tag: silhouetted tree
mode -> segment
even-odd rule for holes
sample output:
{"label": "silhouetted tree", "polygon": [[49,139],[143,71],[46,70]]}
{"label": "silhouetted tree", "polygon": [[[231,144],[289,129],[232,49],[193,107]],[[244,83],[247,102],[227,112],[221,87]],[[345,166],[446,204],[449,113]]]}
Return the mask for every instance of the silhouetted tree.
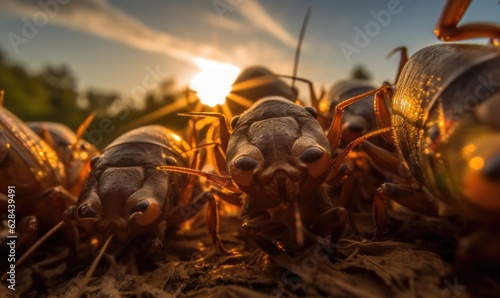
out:
{"label": "silhouetted tree", "polygon": [[367,80],[371,80],[372,77],[368,70],[363,66],[361,65],[359,65],[355,67],[351,73],[351,77],[352,79]]}

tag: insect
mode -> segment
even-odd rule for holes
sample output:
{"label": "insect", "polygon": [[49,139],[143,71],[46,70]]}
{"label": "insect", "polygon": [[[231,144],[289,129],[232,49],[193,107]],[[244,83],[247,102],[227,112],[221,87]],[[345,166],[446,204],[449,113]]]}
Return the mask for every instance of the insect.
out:
{"label": "insect", "polygon": [[[244,233],[266,252],[272,255],[284,253],[292,254],[294,249],[326,235],[330,243],[336,242],[342,233],[347,217],[346,209],[334,207],[324,187],[324,182],[330,171],[337,172],[348,152],[361,141],[380,132],[373,132],[364,136],[349,144],[341,154],[334,158],[332,153],[337,147],[340,141],[341,113],[345,106],[359,100],[359,96],[343,102],[336,109],[336,115],[326,135],[316,118],[316,110],[310,107],[302,107],[282,97],[270,96],[257,101],[251,108],[231,121],[232,133],[227,129],[223,115],[218,115],[221,125],[221,146],[225,162],[218,170],[225,176],[219,176],[195,170],[172,166],[159,167],[168,171],[176,171],[203,176],[238,195],[244,192],[241,216],[243,220],[242,228]],[[206,113],[189,113],[193,115],[214,116]]]}
{"label": "insect", "polygon": [[[158,170],[157,166],[174,165],[188,167],[195,167],[196,154],[190,154],[191,148],[180,136],[167,128],[157,125],[150,125],[134,129],[120,136],[104,149],[101,155],[94,157],[91,162],[91,170],[75,205],[69,208],[65,214],[65,223],[72,231],[73,241],[77,240],[76,228],[80,228],[94,236],[102,246],[102,252],[109,246],[113,252],[118,253],[133,242],[141,244],[140,248],[149,256],[154,257],[163,246],[165,233],[168,228],[176,227],[196,214],[206,201],[213,198],[209,192],[202,193],[191,176]],[[93,269],[88,269],[86,279],[92,274]],[[81,291],[87,282],[82,281]]]}
{"label": "insect", "polygon": [[[500,109],[500,86],[499,82],[500,49],[494,45],[440,44],[427,47],[415,53],[406,63],[397,80],[395,92],[391,99],[391,114],[385,101],[386,93],[382,92],[375,96],[376,104],[386,116],[377,117],[382,126],[392,126],[399,155],[395,156],[367,142],[362,143],[362,149],[371,156],[373,162],[381,172],[390,176],[392,183],[385,183],[377,190],[374,201],[375,215],[377,229],[376,237],[380,239],[386,235],[387,214],[386,201],[391,200],[425,215],[440,216],[455,214],[481,223],[482,227],[477,233],[473,233],[461,240],[457,252],[457,262],[469,263],[477,259],[484,264],[500,262],[498,251],[500,244],[498,232],[500,208],[500,122],[496,114]],[[489,24],[458,24],[470,1],[447,1],[435,31],[436,35],[446,41],[480,37],[496,39],[500,36],[500,28]]]}
{"label": "insect", "polygon": [[[370,165],[369,159],[364,152],[356,148],[347,155],[346,163],[349,165],[345,176],[345,180],[340,183],[336,182],[334,176],[329,179],[331,186],[330,190],[335,195],[340,197],[341,206],[347,207],[352,212],[355,202],[361,210],[362,208],[360,199],[371,202],[374,194],[379,185],[385,181],[384,177]],[[339,150],[354,140],[369,132],[373,131],[379,128],[377,123],[376,116],[374,109],[374,96],[372,95],[354,103],[348,106],[344,109],[342,127],[342,136]],[[322,100],[328,107],[328,113],[319,114],[324,120],[325,126],[331,123],[336,106],[340,103],[356,95],[377,89],[365,80],[349,79],[337,81]],[[380,136],[372,137],[370,142],[392,151],[396,150],[387,142]]]}
{"label": "insect", "polygon": [[243,69],[234,82],[231,89],[231,93],[227,96],[234,99],[236,97],[243,99],[239,100],[246,103],[243,109],[237,107],[233,101],[227,101],[229,109],[231,110],[233,115],[239,115],[251,106],[255,102],[263,97],[273,95],[282,96],[294,102],[297,96],[296,92],[276,75],[267,68],[263,66],[250,66]]}
{"label": "insect", "polygon": [[167,220],[179,204],[191,202],[190,197],[197,191],[193,182],[185,175],[160,171],[156,167],[165,165],[194,166],[193,159],[188,154],[190,148],[188,144],[172,131],[156,124],[135,129],[124,134],[118,138],[103,150],[102,154],[93,158],[91,162],[91,171],[86,181],[76,204],[68,209],[65,220],[69,225],[78,226],[97,236],[102,244],[110,235],[114,242],[124,246],[134,239],[146,239],[144,246],[146,251],[153,253],[159,250],[162,246]]}
{"label": "insect", "polygon": [[[18,244],[18,253],[22,252],[36,240],[39,226],[42,232],[59,225],[63,217],[64,210],[77,202],[75,195],[78,191],[77,182],[68,176],[70,170],[66,167],[52,147],[51,147],[23,122],[5,108],[0,107],[0,162],[2,166],[0,173],[0,198],[2,202],[2,214],[7,215],[11,213],[12,209],[8,208],[8,199],[15,199],[15,212],[17,218],[27,217],[17,225],[24,231],[20,237]],[[84,164],[87,163],[94,151],[90,146],[85,158],[74,159],[73,161],[79,177],[85,177]],[[10,197],[6,190],[10,187],[15,191],[15,197]],[[70,148],[66,148],[73,153],[80,152],[84,157],[84,152]],[[3,90],[0,99],[3,103]]]}
{"label": "insect", "polygon": [[[373,96],[370,96],[351,105],[345,108],[343,116],[342,135],[341,145],[342,146],[370,131],[374,130],[377,126],[373,104]],[[335,107],[339,103],[354,96],[369,91],[377,89],[365,80],[352,80],[342,80],[335,83],[331,88],[327,95],[328,97],[329,109],[327,123],[331,123]]]}
{"label": "insect", "polygon": [[77,197],[90,169],[90,159],[99,154],[95,146],[80,137],[84,130],[93,119],[93,114],[85,120],[76,134],[66,126],[62,124],[53,122],[27,122],[26,124],[46,142],[50,147],[54,149],[60,161],[63,163],[66,174],[66,178],[69,192]]}
{"label": "insect", "polygon": [[[232,85],[230,93],[225,99],[231,113],[224,112],[225,116],[229,119],[236,115],[240,114],[249,108],[257,101],[268,96],[278,96],[283,97],[293,102],[298,102],[298,89],[295,88],[295,82],[298,78],[297,77],[298,63],[300,55],[301,47],[309,17],[313,8],[308,6],[301,28],[295,53],[295,57],[292,76],[276,74],[264,66],[251,66],[244,68],[237,77]],[[291,85],[286,84],[281,78],[292,78]],[[314,93],[310,85],[312,96]],[[308,82],[307,80],[299,79],[300,80]]]}

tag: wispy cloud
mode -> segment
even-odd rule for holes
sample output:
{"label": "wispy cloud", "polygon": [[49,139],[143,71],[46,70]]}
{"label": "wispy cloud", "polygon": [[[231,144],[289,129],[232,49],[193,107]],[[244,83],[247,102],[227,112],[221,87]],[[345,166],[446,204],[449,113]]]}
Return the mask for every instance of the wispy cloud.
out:
{"label": "wispy cloud", "polygon": [[275,37],[282,42],[287,45],[291,47],[296,48],[297,40],[284,29],[281,24],[280,24],[273,19],[260,4],[257,0],[247,0],[237,7],[237,11],[245,18],[256,27],[262,30]]}
{"label": "wispy cloud", "polygon": [[[293,52],[290,52],[290,58],[284,58],[282,53],[273,45],[255,40],[249,40],[244,44],[228,44],[223,48],[216,47],[194,40],[189,40],[164,32],[157,31],[104,0],[81,0],[77,1],[70,1],[66,4],[61,4],[48,18],[51,23],[57,24],[110,40],[122,43],[135,48],[150,52],[161,53],[176,59],[184,61],[193,65],[195,58],[200,57],[233,63],[241,67],[251,64],[264,64],[281,73],[291,73]],[[273,20],[257,1],[246,0],[236,9],[244,16],[244,20],[235,20],[226,18],[222,21],[216,17],[215,13],[204,18],[207,23],[229,30],[239,32],[251,28],[266,31],[294,49],[296,41],[281,26]],[[7,8],[11,11],[31,19],[38,13],[48,13],[39,6],[38,1],[24,0],[9,1],[5,0],[0,0],[0,6]],[[250,26],[245,20],[250,21]]]}
{"label": "wispy cloud", "polygon": [[207,23],[214,26],[227,30],[232,31],[241,31],[250,29],[246,25],[245,23],[227,18],[225,18],[222,20],[216,15],[211,12],[207,13],[204,17]]}
{"label": "wispy cloud", "polygon": [[[126,44],[132,47],[138,48],[146,51],[162,53],[177,59],[192,63],[195,57],[200,56],[217,59],[221,56],[218,50],[211,46],[190,41],[168,34],[164,32],[160,32],[148,27],[133,17],[127,14],[103,0],[81,0],[77,1],[71,1],[64,5],[60,5],[57,11],[48,18],[51,22],[56,23],[105,38]],[[44,10],[39,6],[38,1],[24,0],[10,1],[0,0],[0,3],[7,6],[13,11],[24,15],[31,16]]]}

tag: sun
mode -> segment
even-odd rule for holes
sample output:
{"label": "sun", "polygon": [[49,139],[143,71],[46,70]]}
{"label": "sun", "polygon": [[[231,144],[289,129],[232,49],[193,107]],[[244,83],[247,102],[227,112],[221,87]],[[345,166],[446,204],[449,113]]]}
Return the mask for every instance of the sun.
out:
{"label": "sun", "polygon": [[201,69],[199,73],[192,78],[190,82],[190,87],[197,92],[199,98],[202,103],[211,107],[223,104],[231,90],[231,86],[241,70],[239,67],[229,64],[203,58],[196,58],[194,62]]}

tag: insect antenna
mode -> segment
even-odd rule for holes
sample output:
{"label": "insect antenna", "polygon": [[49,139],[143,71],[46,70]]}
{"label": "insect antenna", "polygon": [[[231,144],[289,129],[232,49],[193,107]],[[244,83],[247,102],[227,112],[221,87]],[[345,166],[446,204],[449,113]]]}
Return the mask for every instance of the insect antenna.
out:
{"label": "insect antenna", "polygon": [[92,121],[94,120],[96,112],[92,112],[84,121],[78,128],[76,134],[76,138],[75,142],[72,147],[75,151],[78,143],[89,126]]}
{"label": "insect antenna", "polygon": [[160,170],[169,171],[188,174],[195,175],[206,178],[208,181],[213,182],[224,188],[228,190],[236,193],[241,192],[238,188],[233,182],[231,178],[208,173],[198,170],[183,167],[175,166],[158,166],[157,169]]}
{"label": "insect antenna", "polygon": [[295,82],[295,77],[297,73],[298,69],[298,63],[300,55],[301,48],[305,32],[310,14],[312,10],[312,6],[309,6],[304,18],[299,36],[298,43],[295,54],[294,62],[293,75],[291,86],[292,90],[294,88]]}
{"label": "insect antenna", "polygon": [[82,296],[85,287],[88,283],[98,264],[105,252],[113,236],[114,235],[110,235],[104,244],[88,270],[78,286],[77,291],[73,297],[78,298]]}

